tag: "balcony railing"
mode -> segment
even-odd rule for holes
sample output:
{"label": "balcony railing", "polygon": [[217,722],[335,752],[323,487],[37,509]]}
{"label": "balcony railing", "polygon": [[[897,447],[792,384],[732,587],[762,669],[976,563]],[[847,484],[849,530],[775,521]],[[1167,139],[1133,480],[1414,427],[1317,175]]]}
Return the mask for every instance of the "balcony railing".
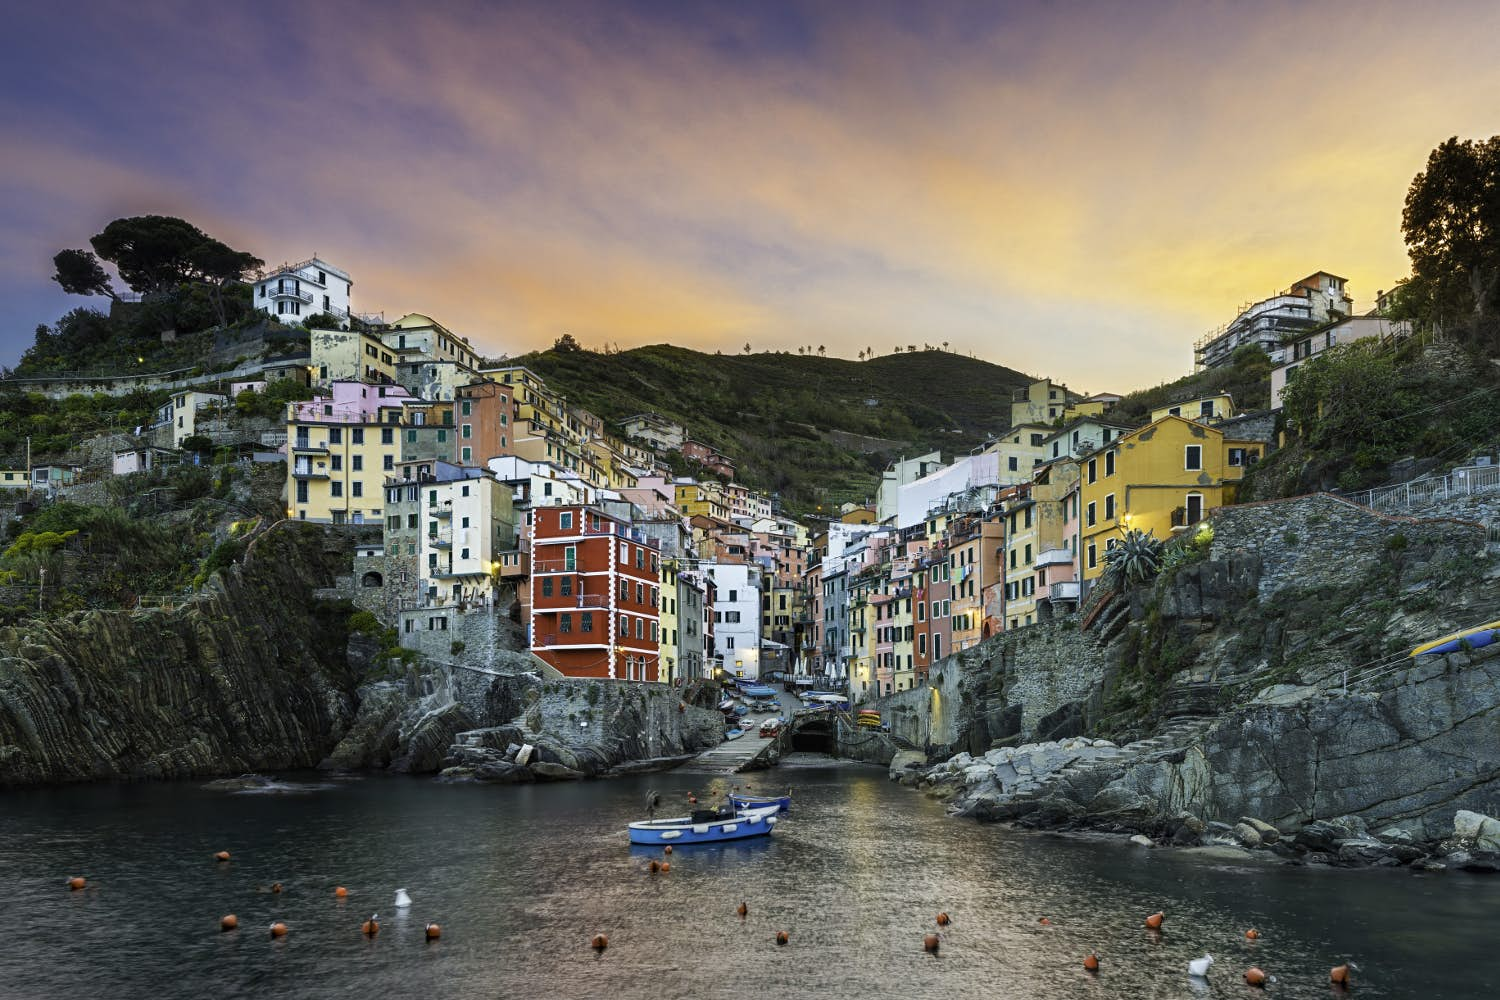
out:
{"label": "balcony railing", "polygon": [[557,604],[544,606],[540,604],[533,605],[536,613],[548,613],[565,612],[581,609],[602,609],[608,607],[608,598],[603,595],[575,595],[556,597],[539,597],[540,601],[559,601]]}
{"label": "balcony railing", "polygon": [[451,517],[452,513],[452,500],[445,500],[442,504],[428,507],[428,514],[437,518]]}
{"label": "balcony railing", "polygon": [[1037,556],[1033,569],[1042,569],[1049,566],[1058,565],[1071,565],[1074,560],[1073,552],[1065,548],[1044,550]]}
{"label": "balcony railing", "polygon": [[273,287],[266,292],[268,297],[274,299],[286,299],[295,300],[305,304],[311,304],[313,300],[312,293],[299,291],[291,288],[282,289]]}
{"label": "balcony railing", "polygon": [[1080,583],[1076,581],[1066,581],[1051,584],[1049,589],[1050,599],[1055,602],[1062,601],[1078,601],[1080,594]]}
{"label": "balcony railing", "polygon": [[293,466],[292,473],[295,478],[320,479],[325,479],[329,478],[328,472],[315,468],[310,463],[298,462]]}
{"label": "balcony railing", "polygon": [[535,574],[562,573],[572,573],[578,571],[576,561],[562,560],[533,560],[531,571]]}

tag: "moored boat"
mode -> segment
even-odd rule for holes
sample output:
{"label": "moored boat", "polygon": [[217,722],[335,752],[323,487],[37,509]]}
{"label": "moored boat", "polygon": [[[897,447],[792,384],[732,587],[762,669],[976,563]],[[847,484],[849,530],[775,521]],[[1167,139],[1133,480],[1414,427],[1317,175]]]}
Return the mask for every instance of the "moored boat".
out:
{"label": "moored boat", "polygon": [[730,808],[715,810],[695,810],[691,816],[629,823],[629,836],[631,844],[669,844],[673,845],[720,842],[769,835],[777,822],[777,808],[769,807],[759,809],[740,811]]}
{"label": "moored boat", "polygon": [[1500,640],[1500,620],[1451,634],[1415,647],[1410,654],[1413,657],[1430,654],[1445,654],[1459,651],[1465,648],[1475,649],[1483,647]]}
{"label": "moored boat", "polygon": [[748,811],[773,808],[782,813],[790,811],[791,793],[781,796],[762,796],[731,792],[729,798],[732,806],[738,810]]}

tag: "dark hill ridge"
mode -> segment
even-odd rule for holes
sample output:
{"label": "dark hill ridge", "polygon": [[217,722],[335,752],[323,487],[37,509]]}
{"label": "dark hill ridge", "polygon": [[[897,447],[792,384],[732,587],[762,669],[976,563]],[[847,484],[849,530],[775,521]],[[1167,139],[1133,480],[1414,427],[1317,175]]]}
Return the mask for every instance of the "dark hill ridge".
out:
{"label": "dark hill ridge", "polygon": [[[780,353],[712,355],[664,344],[610,354],[549,350],[513,359],[539,374],[573,404],[592,411],[610,423],[649,410],[684,424],[691,435],[725,451],[740,463],[740,480],[753,487],[780,492],[790,511],[812,510],[816,505],[873,499],[880,472],[892,457],[940,448],[946,456],[966,452],[1007,426],[1012,392],[1033,380],[1020,372],[965,356],[936,350],[885,356],[864,362]],[[857,444],[837,431],[884,440]]]}

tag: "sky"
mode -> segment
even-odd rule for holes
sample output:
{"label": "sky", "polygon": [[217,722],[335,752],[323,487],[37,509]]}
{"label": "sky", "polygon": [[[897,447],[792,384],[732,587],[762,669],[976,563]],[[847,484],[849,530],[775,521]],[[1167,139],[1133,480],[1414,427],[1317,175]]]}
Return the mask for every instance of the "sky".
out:
{"label": "sky", "polygon": [[1492,3],[910,3],[474,2],[163,3],[21,3],[7,13],[8,52],[0,73],[0,363],[14,363],[39,325],[82,303],[50,282],[52,254],[87,243],[113,217],[174,214],[271,263],[318,255],[352,273],[356,312],[428,313],[491,356],[545,347],[566,331],[586,346],[664,343],[730,352],[822,346],[833,356],[937,343],[1086,391],[1129,391],[1189,372],[1192,343],[1241,307],[1319,269],[1344,275],[1361,311],[1409,270],[1399,231],[1403,193],[1439,141],[1500,133],[1500,6]]}

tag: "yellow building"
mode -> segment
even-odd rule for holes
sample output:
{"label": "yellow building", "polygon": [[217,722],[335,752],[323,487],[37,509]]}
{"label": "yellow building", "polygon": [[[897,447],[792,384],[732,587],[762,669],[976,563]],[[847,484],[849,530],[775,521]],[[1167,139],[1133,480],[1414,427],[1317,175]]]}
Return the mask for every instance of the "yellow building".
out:
{"label": "yellow building", "polygon": [[390,383],[396,380],[396,356],[377,335],[360,331],[315,329],[309,333],[311,361],[315,385],[324,386],[341,381],[376,383]]}
{"label": "yellow building", "polygon": [[658,564],[659,621],[660,625],[658,651],[661,682],[672,683],[681,673],[678,644],[680,624],[678,610],[678,585],[679,563],[675,558],[661,558]]}
{"label": "yellow building", "polygon": [[287,429],[288,473],[287,498],[288,517],[322,523],[345,524],[383,523],[384,477],[395,474],[401,457],[404,408],[412,399],[402,386],[342,382],[333,384],[333,396],[289,404]]}
{"label": "yellow building", "polygon": [[1012,427],[986,448],[985,453],[997,455],[999,481],[1008,485],[1029,481],[1034,469],[1044,463],[1048,457],[1046,442],[1054,435],[1056,428],[1049,423],[1024,423]]}
{"label": "yellow building", "polygon": [[674,481],[674,503],[684,518],[702,515],[726,521],[730,518],[729,502],[721,486],[715,483],[701,483],[691,480]]}
{"label": "yellow building", "polygon": [[1211,395],[1161,406],[1152,410],[1150,419],[1154,422],[1166,416],[1181,416],[1194,421],[1216,422],[1227,419],[1235,414],[1231,395],[1226,392]]}
{"label": "yellow building", "polygon": [[180,448],[184,440],[198,434],[197,422],[210,418],[228,405],[228,397],[220,394],[191,390],[176,393],[158,409],[156,426],[170,425],[172,447]]}
{"label": "yellow building", "polygon": [[1260,459],[1263,446],[1260,442],[1228,439],[1216,428],[1176,415],[1166,415],[1117,439],[1111,445],[1081,462],[1081,550],[1083,579],[1096,580],[1105,567],[1105,554],[1125,530],[1141,530],[1164,540],[1198,522],[1209,509],[1234,503],[1238,483],[1247,467]]}

